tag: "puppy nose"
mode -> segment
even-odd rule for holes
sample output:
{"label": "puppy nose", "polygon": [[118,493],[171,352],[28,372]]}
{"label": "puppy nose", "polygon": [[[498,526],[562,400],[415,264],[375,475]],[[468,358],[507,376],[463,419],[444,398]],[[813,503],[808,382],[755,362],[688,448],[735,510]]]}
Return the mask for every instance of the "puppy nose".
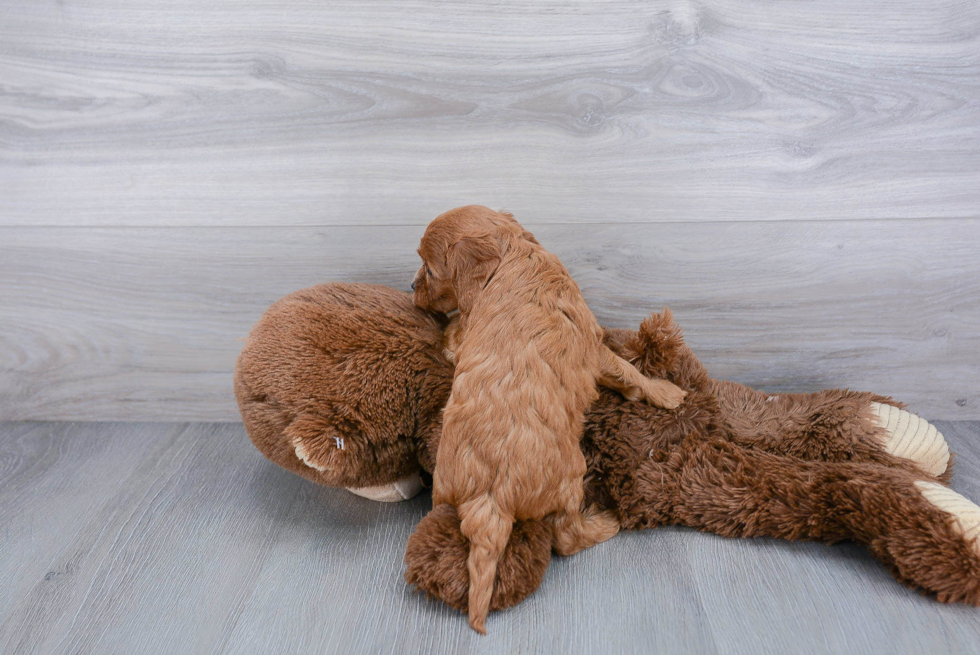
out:
{"label": "puppy nose", "polygon": [[411,285],[411,289],[414,291],[416,287],[416,283],[413,281]]}

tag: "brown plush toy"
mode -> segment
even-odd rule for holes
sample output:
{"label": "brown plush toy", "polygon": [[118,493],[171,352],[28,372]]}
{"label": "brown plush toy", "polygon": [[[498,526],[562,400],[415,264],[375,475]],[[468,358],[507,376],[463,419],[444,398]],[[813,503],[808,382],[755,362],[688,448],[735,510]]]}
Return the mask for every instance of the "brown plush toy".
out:
{"label": "brown plush toy", "polygon": [[[934,594],[939,601],[980,604],[980,507],[945,486],[951,474],[948,446],[935,428],[889,399],[869,393],[838,390],[771,396],[734,383],[712,379],[684,342],[668,310],[645,319],[638,331],[607,330],[606,344],[648,376],[668,379],[689,392],[678,410],[663,410],[604,389],[588,414],[581,446],[588,464],[585,503],[615,511],[624,530],[679,524],[731,537],[770,537],[832,541],[851,539],[864,544],[902,582]],[[250,439],[270,460],[315,482],[340,487],[380,500],[401,500],[419,491],[418,474],[432,471],[440,432],[440,415],[452,385],[452,365],[444,350],[441,321],[413,307],[410,294],[372,285],[324,284],[289,295],[272,306],[253,329],[235,369],[235,391]],[[405,579],[420,589],[465,612],[468,598],[467,545],[453,507],[437,506],[418,525],[407,546]],[[518,522],[498,567],[491,609],[501,609],[518,603],[537,588],[551,559],[552,536],[543,522]]]}

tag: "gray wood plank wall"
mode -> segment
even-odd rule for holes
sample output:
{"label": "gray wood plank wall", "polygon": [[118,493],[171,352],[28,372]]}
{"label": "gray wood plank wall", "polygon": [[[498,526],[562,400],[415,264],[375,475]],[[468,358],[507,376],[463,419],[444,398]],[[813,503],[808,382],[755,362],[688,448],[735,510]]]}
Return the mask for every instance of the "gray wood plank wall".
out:
{"label": "gray wood plank wall", "polygon": [[980,419],[980,4],[940,0],[737,2],[733,0],[566,3],[540,0],[508,3],[236,1],[159,3],[86,0],[46,4],[9,0],[0,21],[0,419],[237,420],[229,375],[242,338],[267,305],[292,289],[332,279],[376,282],[406,288],[417,263],[413,250],[426,222],[447,208],[474,202],[510,209],[567,263],[605,325],[632,327],[649,311],[669,304],[712,373],[780,392],[844,385],[892,394],[931,418]]}

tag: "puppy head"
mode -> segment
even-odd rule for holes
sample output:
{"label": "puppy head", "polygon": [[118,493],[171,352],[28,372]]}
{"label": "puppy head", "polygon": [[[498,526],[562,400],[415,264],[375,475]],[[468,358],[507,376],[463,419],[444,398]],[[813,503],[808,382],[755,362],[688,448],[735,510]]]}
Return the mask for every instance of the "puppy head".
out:
{"label": "puppy head", "polygon": [[444,313],[457,309],[466,311],[497,269],[504,255],[517,239],[537,244],[533,236],[522,228],[510,214],[497,212],[481,206],[465,206],[444,213],[431,222],[422,238],[418,252],[423,261],[413,283],[415,305],[425,310]]}

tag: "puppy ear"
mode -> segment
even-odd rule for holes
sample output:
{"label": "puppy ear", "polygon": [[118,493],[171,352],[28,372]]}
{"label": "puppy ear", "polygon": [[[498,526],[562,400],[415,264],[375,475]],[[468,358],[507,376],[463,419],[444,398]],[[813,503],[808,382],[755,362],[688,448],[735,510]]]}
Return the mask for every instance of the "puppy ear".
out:
{"label": "puppy ear", "polygon": [[520,235],[521,238],[536,245],[540,245],[539,243],[531,233],[525,229],[513,218],[513,214],[505,210],[502,209],[497,212],[506,218],[507,222],[511,223],[519,229]]}
{"label": "puppy ear", "polygon": [[486,284],[501,262],[501,246],[495,235],[489,234],[462,238],[450,247],[446,254],[446,262],[452,276],[459,306],[462,311],[468,310],[474,300],[476,295]]}
{"label": "puppy ear", "polygon": [[539,243],[531,233],[526,230],[522,230],[522,238],[536,245],[540,245]]}

